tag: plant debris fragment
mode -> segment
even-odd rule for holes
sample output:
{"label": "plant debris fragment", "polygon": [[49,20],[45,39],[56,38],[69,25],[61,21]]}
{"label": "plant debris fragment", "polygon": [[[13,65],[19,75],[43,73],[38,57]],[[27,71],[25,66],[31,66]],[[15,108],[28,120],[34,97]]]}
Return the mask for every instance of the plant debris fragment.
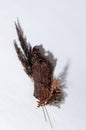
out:
{"label": "plant debris fragment", "polygon": [[[38,100],[38,107],[46,105],[52,105],[57,106],[59,107],[61,102],[64,100],[64,93],[63,88],[65,85],[65,80],[67,69],[67,65],[66,68],[56,79],[53,75],[55,66],[55,62],[54,63],[54,65],[51,60],[51,59],[47,58],[49,57],[44,54],[46,53],[45,50],[42,52],[40,47],[42,46],[37,46],[31,47],[31,45],[27,43],[26,37],[24,36],[23,31],[19,23],[20,22],[16,23],[15,24],[15,25],[18,37],[20,44],[20,49],[16,42],[15,40],[14,43],[14,44],[18,57],[22,64],[24,68],[24,70],[29,77],[33,79],[34,83],[34,95]],[[49,55],[53,56],[52,53],[48,52]],[[52,56],[53,62],[54,61],[56,61],[54,59]]]}

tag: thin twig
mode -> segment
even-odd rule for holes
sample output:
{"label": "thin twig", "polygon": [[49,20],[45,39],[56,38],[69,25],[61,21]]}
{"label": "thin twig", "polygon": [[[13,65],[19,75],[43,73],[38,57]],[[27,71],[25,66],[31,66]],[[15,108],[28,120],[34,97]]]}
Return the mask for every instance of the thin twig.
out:
{"label": "thin twig", "polygon": [[49,114],[45,105],[44,107],[46,111],[47,117],[48,117],[51,128],[53,128],[53,127]]}
{"label": "thin twig", "polygon": [[47,118],[45,113],[44,106],[42,106],[42,108],[45,120],[47,123]]}

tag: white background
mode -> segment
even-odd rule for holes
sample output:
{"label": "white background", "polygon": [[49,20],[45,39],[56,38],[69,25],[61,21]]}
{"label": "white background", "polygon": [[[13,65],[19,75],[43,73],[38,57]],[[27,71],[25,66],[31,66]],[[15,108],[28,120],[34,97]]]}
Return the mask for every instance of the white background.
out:
{"label": "white background", "polygon": [[52,121],[54,130],[86,130],[86,1],[84,0],[13,0],[0,0],[0,130],[51,130],[49,122],[45,122],[41,108],[37,108],[37,104],[36,100],[33,96],[33,83],[24,72],[23,68],[18,59],[13,45],[13,40],[18,38],[17,37],[15,29],[14,22],[18,17],[20,22],[26,36],[28,40],[31,44],[33,46],[37,44],[43,44],[45,49],[51,51],[58,60],[57,65],[55,71],[55,75],[58,75],[60,73],[69,59],[70,61],[69,73],[67,79],[67,89],[65,89],[68,95],[65,102],[60,109],[53,107],[47,107],[49,113]]}

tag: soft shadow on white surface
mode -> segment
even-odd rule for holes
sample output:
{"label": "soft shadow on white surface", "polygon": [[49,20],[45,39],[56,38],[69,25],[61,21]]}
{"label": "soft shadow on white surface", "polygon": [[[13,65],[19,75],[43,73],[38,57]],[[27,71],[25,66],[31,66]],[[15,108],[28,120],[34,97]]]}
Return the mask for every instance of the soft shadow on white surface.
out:
{"label": "soft shadow on white surface", "polygon": [[61,72],[68,60],[70,60],[70,64],[69,73],[67,79],[67,84],[68,88],[65,90],[68,95],[65,102],[60,109],[53,107],[49,107],[47,108],[50,114],[51,119],[53,124],[53,130],[77,130],[86,129],[86,88],[86,62],[85,58],[86,52],[86,0],[71,0],[73,1],[63,0],[60,1],[56,0],[42,0],[44,1],[36,0],[14,0],[16,1],[10,0],[6,1],[2,0],[0,2],[0,130],[28,130],[28,129],[32,130],[36,129],[41,130],[51,130],[49,123],[45,122],[41,108],[36,108],[36,101],[33,95],[33,83],[24,72],[22,67],[17,57],[13,44],[13,40],[17,38],[14,23],[18,17],[25,34],[26,34],[28,40],[33,46],[37,44],[38,45],[42,44],[46,51],[51,51],[57,59],[57,65],[55,69],[55,75],[57,75]]}

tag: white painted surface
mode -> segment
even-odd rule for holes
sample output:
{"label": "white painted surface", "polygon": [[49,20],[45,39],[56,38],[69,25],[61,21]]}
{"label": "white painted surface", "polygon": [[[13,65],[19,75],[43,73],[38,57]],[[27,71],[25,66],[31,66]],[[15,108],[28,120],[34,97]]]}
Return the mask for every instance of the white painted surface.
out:
{"label": "white painted surface", "polygon": [[49,112],[53,125],[53,130],[86,130],[86,1],[84,0],[43,0],[0,0],[0,130],[51,130],[49,123],[46,123],[43,116],[42,110],[36,107],[36,101],[33,95],[33,83],[24,72],[22,67],[17,57],[13,44],[13,40],[18,38],[17,37],[14,24],[14,22],[18,16],[22,27],[26,35],[28,40],[33,46],[36,44],[43,44],[44,48],[51,51],[58,60],[58,62],[55,71],[55,76],[61,71],[68,60],[70,60],[69,74],[67,78],[68,84],[67,83],[68,89],[64,90],[67,92],[68,96],[66,100],[65,104],[62,105],[60,109],[53,107],[49,107],[47,108]]}

